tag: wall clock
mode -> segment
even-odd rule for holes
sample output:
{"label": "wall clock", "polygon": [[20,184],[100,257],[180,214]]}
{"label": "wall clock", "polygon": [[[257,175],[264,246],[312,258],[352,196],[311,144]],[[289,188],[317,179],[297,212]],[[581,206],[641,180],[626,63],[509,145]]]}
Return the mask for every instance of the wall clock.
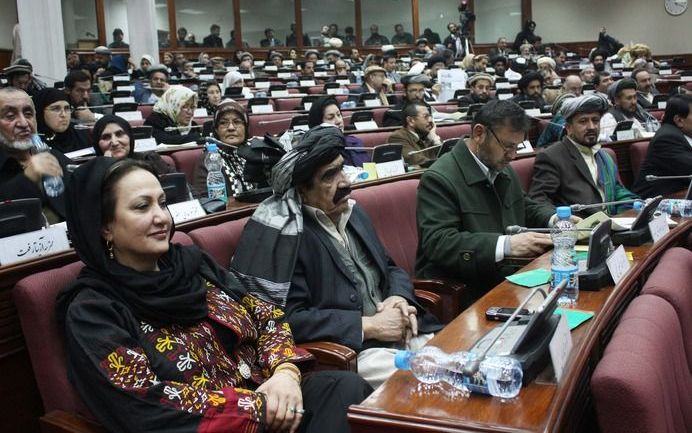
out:
{"label": "wall clock", "polygon": [[664,5],[667,13],[671,15],[676,16],[683,14],[687,10],[688,6],[688,0],[664,0]]}

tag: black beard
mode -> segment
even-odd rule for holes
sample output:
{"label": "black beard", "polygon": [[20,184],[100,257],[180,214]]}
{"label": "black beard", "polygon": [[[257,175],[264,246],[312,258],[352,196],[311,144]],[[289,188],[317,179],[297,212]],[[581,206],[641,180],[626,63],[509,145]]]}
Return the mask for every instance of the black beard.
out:
{"label": "black beard", "polygon": [[333,203],[335,204],[342,200],[342,199],[350,194],[352,190],[350,186],[347,187],[337,188],[334,195],[333,199]]}

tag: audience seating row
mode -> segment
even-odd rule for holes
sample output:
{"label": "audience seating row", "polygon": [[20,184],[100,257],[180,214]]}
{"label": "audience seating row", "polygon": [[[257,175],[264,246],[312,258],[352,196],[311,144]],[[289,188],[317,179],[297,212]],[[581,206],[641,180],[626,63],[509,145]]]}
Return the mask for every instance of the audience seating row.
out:
{"label": "audience seating row", "polygon": [[603,433],[648,432],[670,433],[692,431],[692,324],[692,290],[689,283],[692,279],[692,250],[676,247],[666,252],[644,285],[641,294],[633,300],[624,313],[591,379],[591,388],[594,396],[599,423]]}

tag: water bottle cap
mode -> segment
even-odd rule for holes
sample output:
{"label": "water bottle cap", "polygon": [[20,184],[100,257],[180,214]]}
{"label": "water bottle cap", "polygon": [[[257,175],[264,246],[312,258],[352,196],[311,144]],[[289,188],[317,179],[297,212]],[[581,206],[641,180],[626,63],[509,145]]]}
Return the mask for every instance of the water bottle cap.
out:
{"label": "water bottle cap", "polygon": [[208,152],[216,152],[218,151],[218,147],[216,143],[210,143],[212,142],[208,143],[207,143],[206,147]]}
{"label": "water bottle cap", "polygon": [[368,179],[369,175],[367,172],[363,171],[364,172],[359,173],[358,178],[362,180],[364,180]]}
{"label": "water bottle cap", "polygon": [[410,365],[409,360],[413,352],[402,350],[398,350],[395,355],[394,360],[395,368],[403,370],[410,370]]}
{"label": "water bottle cap", "polygon": [[558,218],[563,219],[569,218],[571,215],[571,208],[568,206],[561,206],[556,208],[556,213]]}
{"label": "water bottle cap", "polygon": [[642,201],[635,201],[633,204],[633,209],[638,211],[641,210],[641,209],[643,205]]}

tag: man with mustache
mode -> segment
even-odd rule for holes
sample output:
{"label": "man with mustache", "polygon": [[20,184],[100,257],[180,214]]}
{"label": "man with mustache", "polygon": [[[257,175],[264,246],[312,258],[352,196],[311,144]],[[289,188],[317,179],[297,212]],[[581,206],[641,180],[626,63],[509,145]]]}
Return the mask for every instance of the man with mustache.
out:
{"label": "man with mustache", "polygon": [[63,195],[53,198],[47,196],[43,190],[42,181],[43,176],[62,176],[70,160],[58,151],[32,153],[33,144],[31,138],[37,129],[35,108],[31,99],[27,93],[18,89],[9,87],[0,89],[0,201],[28,198],[41,198],[45,215],[51,224],[65,219],[65,204],[63,200]]}
{"label": "man with mustache", "polygon": [[296,342],[324,340],[342,344],[358,352],[358,373],[376,388],[395,370],[393,359],[396,349],[410,348],[414,350],[424,344],[441,325],[416,302],[410,277],[389,257],[366,213],[350,197],[350,181],[343,170],[345,137],[338,127],[321,125],[309,130],[298,145],[286,154],[271,171],[274,194],[260,205],[246,225],[231,265],[232,269],[251,291],[261,298],[277,304],[284,308]]}
{"label": "man with mustache", "polygon": [[467,306],[519,268],[505,258],[511,257],[536,257],[552,246],[549,234],[530,232],[504,236],[505,228],[509,225],[536,227],[547,227],[554,212],[553,207],[533,201],[524,195],[518,176],[508,164],[515,158],[519,146],[525,139],[531,124],[523,109],[509,100],[493,100],[482,106],[474,118],[470,137],[459,141],[452,150],[437,160],[422,176],[417,194],[417,217],[419,236],[416,264],[416,275],[421,278],[438,278],[459,280],[467,284],[462,301]]}
{"label": "man with mustache", "polygon": [[[560,113],[565,119],[566,134],[562,141],[555,143],[537,154],[534,167],[534,175],[529,194],[532,199],[557,206],[576,204],[589,204],[638,198],[619,182],[617,175],[617,167],[608,153],[603,150],[598,142],[601,116],[608,110],[608,103],[603,97],[594,94],[582,96],[568,100],[563,104]],[[603,210],[612,216],[631,207],[631,204],[584,210],[581,217]]]}
{"label": "man with mustache", "polygon": [[402,127],[394,132],[388,137],[387,143],[403,144],[403,155],[405,162],[411,166],[429,166],[435,159],[437,152],[433,150],[425,152],[413,154],[408,154],[411,152],[417,152],[430,147],[442,144],[442,140],[436,133],[436,127],[433,121],[430,108],[421,102],[412,102],[402,108]]}

